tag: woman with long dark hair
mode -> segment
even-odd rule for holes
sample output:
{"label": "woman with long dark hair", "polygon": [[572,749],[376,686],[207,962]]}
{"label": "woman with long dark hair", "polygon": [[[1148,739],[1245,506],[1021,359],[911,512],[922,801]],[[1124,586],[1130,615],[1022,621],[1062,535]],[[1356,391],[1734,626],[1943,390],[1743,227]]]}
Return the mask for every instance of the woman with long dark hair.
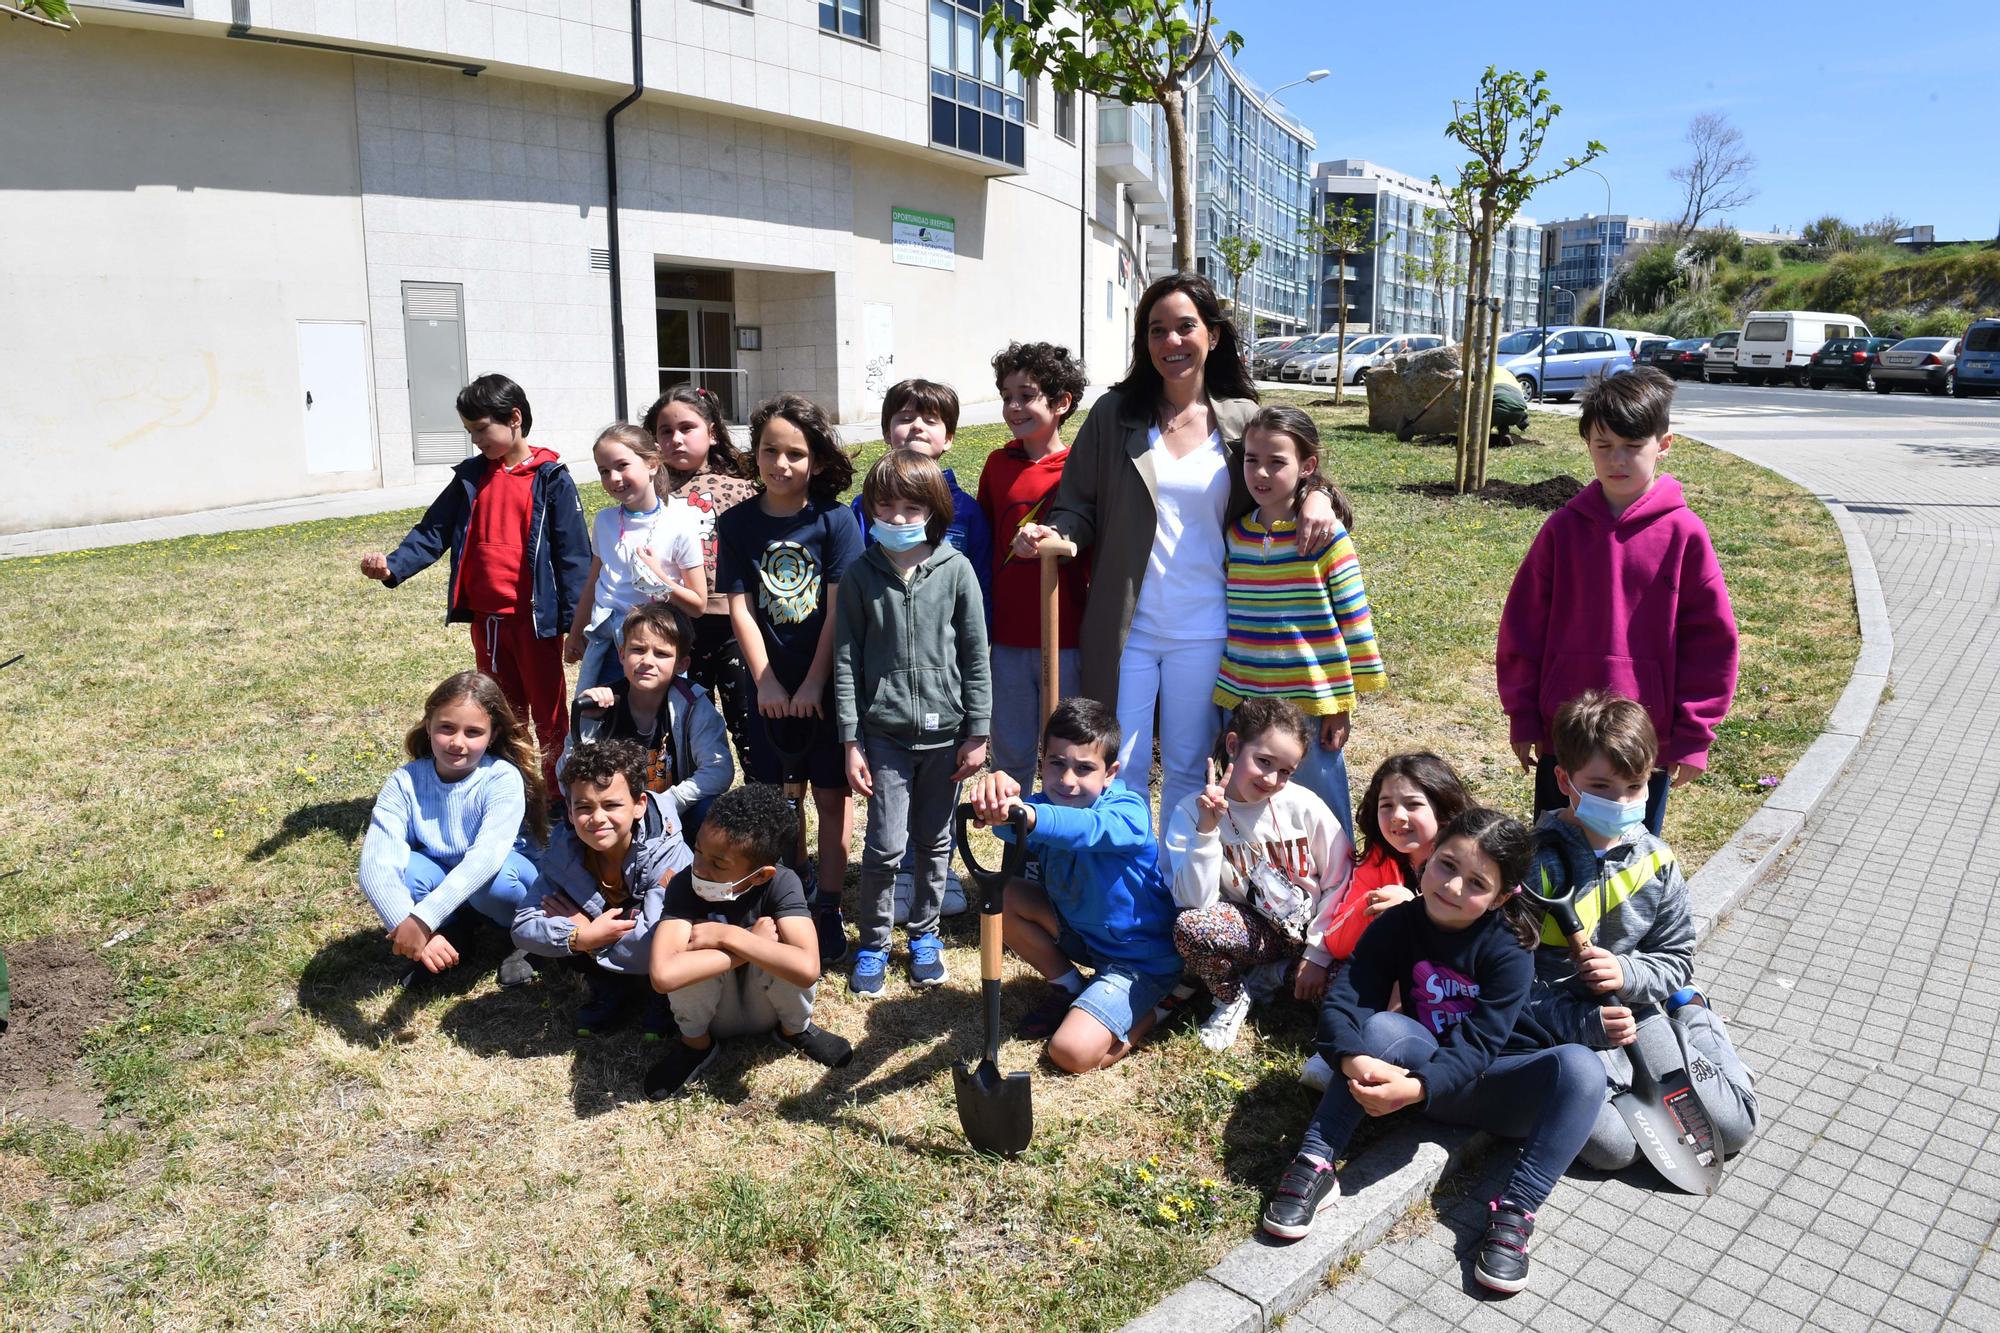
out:
{"label": "woman with long dark hair", "polygon": [[[1132,358],[1127,374],[1093,405],[1073,447],[1047,525],[1024,525],[1014,539],[1016,556],[1035,559],[1042,539],[1054,534],[1093,550],[1092,590],[1080,630],[1082,693],[1114,708],[1125,737],[1119,758],[1135,787],[1144,787],[1151,757],[1154,710],[1159,709],[1163,812],[1199,788],[1221,715],[1211,699],[1226,635],[1224,536],[1227,523],[1254,507],[1241,468],[1242,435],[1258,404],[1237,333],[1206,278],[1185,271],[1160,278],[1147,289],[1136,308]],[[1335,530],[1332,504],[1317,491],[1300,508],[1301,546],[1310,551],[1326,545]]]}

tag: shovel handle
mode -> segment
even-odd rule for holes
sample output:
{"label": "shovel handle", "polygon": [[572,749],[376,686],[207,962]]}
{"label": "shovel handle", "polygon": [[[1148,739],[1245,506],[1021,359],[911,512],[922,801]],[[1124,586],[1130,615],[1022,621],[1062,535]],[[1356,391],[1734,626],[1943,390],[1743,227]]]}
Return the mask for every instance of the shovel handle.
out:
{"label": "shovel handle", "polygon": [[[1025,838],[1026,811],[1018,807],[1009,814],[1008,824],[1015,834],[1011,840],[1003,840],[1003,853],[1000,866],[996,869],[982,865],[975,857],[968,835],[969,826],[974,817],[974,807],[969,803],[960,803],[955,810],[954,831],[961,858],[980,890],[979,910],[983,917],[996,916],[1002,911],[1004,887],[1007,881],[1020,875],[1025,861]],[[982,953],[984,949],[984,930],[982,921]],[[998,978],[997,966],[991,975]]]}
{"label": "shovel handle", "polygon": [[1059,581],[1058,559],[1074,558],[1079,550],[1072,541],[1053,537],[1044,539],[1039,546],[1041,611],[1041,726],[1046,729],[1049,716],[1055,708],[1060,688],[1059,665],[1060,639]]}

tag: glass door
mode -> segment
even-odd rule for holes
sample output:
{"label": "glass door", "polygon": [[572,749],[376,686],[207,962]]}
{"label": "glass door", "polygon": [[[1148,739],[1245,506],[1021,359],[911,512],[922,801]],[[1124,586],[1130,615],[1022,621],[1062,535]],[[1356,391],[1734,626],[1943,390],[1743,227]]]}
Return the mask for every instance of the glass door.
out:
{"label": "glass door", "polygon": [[731,273],[725,270],[672,269],[656,269],[656,312],[661,392],[685,382],[711,391],[719,401],[724,419],[739,423],[747,419],[747,371],[736,367]]}

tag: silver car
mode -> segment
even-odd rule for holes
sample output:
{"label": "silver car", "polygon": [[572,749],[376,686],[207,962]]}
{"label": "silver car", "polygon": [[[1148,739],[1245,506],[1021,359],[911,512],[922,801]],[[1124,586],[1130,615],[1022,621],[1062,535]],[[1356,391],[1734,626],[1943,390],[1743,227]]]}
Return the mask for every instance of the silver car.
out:
{"label": "silver car", "polygon": [[1313,358],[1301,378],[1317,384],[1333,384],[1339,366],[1344,362],[1351,368],[1357,355],[1366,355],[1388,342],[1392,335],[1370,334],[1352,336],[1346,345],[1344,355],[1338,347]]}
{"label": "silver car", "polygon": [[1935,395],[1950,394],[1955,382],[1954,370],[1961,341],[1953,338],[1924,337],[1906,339],[1881,352],[1872,377],[1878,394],[1888,394],[1899,388],[1911,389],[1922,388]]}
{"label": "silver car", "polygon": [[[1370,370],[1394,357],[1414,352],[1433,349],[1444,345],[1444,339],[1437,335],[1406,335],[1391,336],[1378,346],[1364,350],[1357,347],[1350,348],[1345,359],[1347,383],[1357,385],[1364,383]],[[1330,382],[1337,371],[1330,359],[1322,358],[1326,374],[1325,382]],[[1314,375],[1315,382],[1321,381],[1317,370]]]}

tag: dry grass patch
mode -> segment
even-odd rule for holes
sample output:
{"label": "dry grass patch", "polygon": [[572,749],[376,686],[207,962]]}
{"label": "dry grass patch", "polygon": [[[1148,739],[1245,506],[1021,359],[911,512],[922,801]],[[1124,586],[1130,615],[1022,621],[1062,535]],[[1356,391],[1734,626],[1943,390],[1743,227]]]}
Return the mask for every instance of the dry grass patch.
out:
{"label": "dry grass patch", "polygon": [[[84,1043],[87,1068],[121,1128],[85,1130],[20,1115],[0,1116],[0,1322],[378,1328],[646,1326],[668,1329],[988,1329],[1112,1327],[1210,1263],[1247,1231],[1313,1100],[1293,1077],[1312,1025],[1296,1011],[1263,1015],[1234,1055],[1210,1057],[1184,1028],[1101,1077],[1063,1079],[1011,1042],[1002,1067],[1035,1070],[1037,1140],[1015,1164],[963,1153],[947,1067],[976,1042],[974,918],[949,926],[951,987],[915,998],[897,982],[872,1006],[826,986],[820,1019],[858,1044],[853,1067],[826,1072],[761,1041],[738,1042],[700,1092],[666,1106],[638,1099],[649,1050],[627,1035],[579,1042],[569,1032],[581,985],[560,969],[506,995],[471,968],[416,998],[392,992],[398,970],[351,879],[366,812],[429,685],[468,661],[466,630],[441,626],[441,574],[386,593],[354,572],[359,554],[394,544],[412,514],[341,520],[0,564],[0,649],[29,655],[0,678],[0,898],[0,941],[77,933],[111,968],[119,1010]],[[1358,412],[1325,412],[1335,473],[1361,510],[1357,537],[1395,689],[1366,703],[1354,734],[1355,789],[1384,753],[1424,745],[1450,756],[1483,799],[1520,809],[1527,799],[1493,695],[1490,648],[1501,595],[1542,514],[1506,505],[1411,494],[1448,471],[1447,455],[1353,430]],[[1716,776],[1675,799],[1668,832],[1691,865],[1724,839],[1809,739],[1849,673],[1854,629],[1837,534],[1814,501],[1768,474],[1689,443],[1671,456],[1720,547],[1745,628],[1744,690],[1716,752]],[[1544,418],[1549,442],[1496,453],[1494,477],[1527,487],[1585,466],[1570,423]],[[966,430],[951,460],[968,491],[998,431]],[[1009,1016],[1035,996],[1017,967],[1009,988]]]}

